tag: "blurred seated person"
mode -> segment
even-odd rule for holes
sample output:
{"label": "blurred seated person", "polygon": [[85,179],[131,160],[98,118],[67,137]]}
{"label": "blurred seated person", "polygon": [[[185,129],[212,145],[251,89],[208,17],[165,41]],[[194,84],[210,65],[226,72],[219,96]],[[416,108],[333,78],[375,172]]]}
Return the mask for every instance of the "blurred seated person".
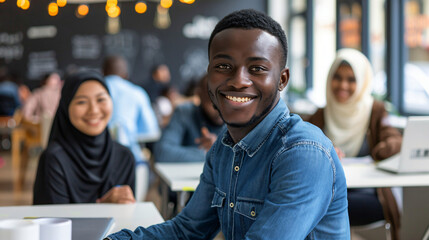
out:
{"label": "blurred seated person", "polygon": [[[326,107],[318,110],[308,121],[319,127],[332,141],[340,158],[360,157],[370,155],[376,162],[385,159],[399,152],[401,147],[402,137],[398,130],[388,125],[387,114],[383,102],[375,101],[371,95],[373,74],[372,68],[367,58],[357,50],[349,49],[343,49],[338,51],[335,59],[331,66],[328,76],[326,87]],[[389,219],[388,212],[388,207],[381,204],[378,191],[382,190],[389,196],[383,204],[388,202],[396,204],[390,188],[376,189],[348,189],[348,196],[350,224],[354,226],[364,225],[385,219],[394,223],[400,219]],[[386,210],[385,214],[382,209]]]}
{"label": "blurred seated person", "polygon": [[200,105],[196,106],[191,101],[178,106],[175,110],[168,125],[163,131],[161,139],[156,143],[154,152],[155,156],[155,161],[160,162],[201,162],[205,160],[205,154],[210,148],[217,138],[217,134],[223,129],[224,124],[218,112],[213,106],[208,94],[207,85],[207,78],[204,76],[200,81],[196,91],[200,99]]}
{"label": "blurred seated person", "polygon": [[27,100],[23,106],[22,110],[23,118],[27,121],[34,123],[38,123],[44,114],[45,115],[50,118],[54,117],[60,99],[62,83],[60,75],[57,73],[52,73],[44,76],[41,88],[35,89],[31,95]]}
{"label": "blurred seated person", "polygon": [[153,142],[158,140],[161,134],[157,119],[151,105],[148,95],[144,89],[128,80],[129,76],[128,71],[128,65],[125,59],[120,56],[109,56],[104,60],[103,69],[105,80],[110,92],[113,103],[113,110],[111,119],[109,125],[110,130],[115,134],[114,139],[123,145],[129,148],[133,154],[137,164],[136,168],[137,172],[136,179],[136,194],[137,200],[144,200],[149,184],[149,172],[148,157],[143,155],[142,148],[139,143],[145,144],[148,142]]}
{"label": "blurred seated person", "polygon": [[111,117],[113,104],[107,87],[102,76],[96,72],[88,71],[72,75],[67,78],[62,89],[60,102],[55,116],[47,149],[41,155],[34,184],[33,199],[34,204],[98,203],[135,203],[133,192],[135,181],[135,160],[129,149],[113,141],[107,129],[107,125]]}
{"label": "blurred seated person", "polygon": [[149,96],[151,102],[154,103],[158,97],[162,95],[163,91],[164,91],[169,87],[171,79],[171,76],[170,71],[167,65],[162,63],[163,64],[157,64],[152,67],[150,74],[150,78],[148,82],[143,86],[144,88],[147,92]]}
{"label": "blurred seated person", "polygon": [[14,113],[16,108],[20,107],[21,103],[19,92],[19,88],[17,84],[13,82],[7,68],[5,66],[1,66],[3,67],[0,67],[0,116],[13,116]]}

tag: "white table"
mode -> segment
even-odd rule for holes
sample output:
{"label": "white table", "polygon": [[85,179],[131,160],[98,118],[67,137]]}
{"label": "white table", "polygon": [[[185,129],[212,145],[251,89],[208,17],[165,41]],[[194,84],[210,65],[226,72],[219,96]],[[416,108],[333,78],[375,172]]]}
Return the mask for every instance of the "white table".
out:
{"label": "white table", "polygon": [[178,194],[177,199],[177,210],[180,211],[184,206],[187,200],[188,196],[188,192],[196,191],[195,190],[199,183],[199,178],[203,170],[204,162],[199,162],[197,163],[155,163],[154,167],[155,171],[161,179],[162,185],[162,204],[161,208],[162,216],[167,219],[168,217],[168,189],[170,189]]}
{"label": "white table", "polygon": [[68,204],[21,206],[14,206],[0,207],[0,219],[11,218],[38,217],[109,217],[114,217],[114,225],[110,232],[111,233],[119,231],[124,228],[132,230],[139,226],[147,227],[151,225],[164,222],[164,220],[153,203],[151,202],[140,202],[133,204]]}
{"label": "white table", "polygon": [[343,166],[345,173],[348,188],[360,188],[397,187],[402,187],[403,191],[402,200],[403,198],[403,209],[401,217],[401,239],[421,239],[429,225],[429,174],[399,174],[391,173],[381,170],[376,169],[376,166],[372,163],[360,164],[354,163],[356,164],[347,164]]}

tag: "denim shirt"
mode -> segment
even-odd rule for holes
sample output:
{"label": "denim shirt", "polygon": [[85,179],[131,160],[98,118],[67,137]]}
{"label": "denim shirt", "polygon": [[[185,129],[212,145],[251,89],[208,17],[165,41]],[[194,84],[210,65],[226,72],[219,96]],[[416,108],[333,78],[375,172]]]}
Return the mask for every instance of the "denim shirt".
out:
{"label": "denim shirt", "polygon": [[207,154],[206,161],[199,185],[189,203],[177,217],[164,223],[152,226],[146,229],[140,227],[134,232],[127,230],[109,236],[112,240],[127,239],[209,239],[214,237],[220,228],[227,240],[231,239],[350,239],[350,233],[347,209],[347,189],[344,173],[332,143],[317,127],[303,121],[299,116],[290,114],[284,102],[280,101],[274,109],[242,140],[234,144],[228,132],[224,132]]}
{"label": "denim shirt", "polygon": [[193,103],[184,103],[176,108],[167,127],[163,130],[161,138],[155,145],[154,150],[155,162],[203,162],[205,159],[206,151],[199,148],[199,144],[195,143],[195,139],[201,137],[201,128],[205,127],[212,133],[218,135],[223,130],[224,125],[219,126],[212,124],[204,113],[202,107],[194,105]]}

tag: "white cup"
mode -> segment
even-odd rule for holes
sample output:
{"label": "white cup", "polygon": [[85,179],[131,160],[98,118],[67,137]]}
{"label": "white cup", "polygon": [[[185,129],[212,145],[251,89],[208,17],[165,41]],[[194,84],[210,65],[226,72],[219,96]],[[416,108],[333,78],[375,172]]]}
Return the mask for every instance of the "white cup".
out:
{"label": "white cup", "polygon": [[72,238],[72,222],[70,219],[62,218],[39,218],[32,220],[36,223],[40,225],[40,240],[71,240]]}
{"label": "white cup", "polygon": [[0,221],[0,239],[15,240],[39,240],[39,225],[31,220],[19,219],[5,219]]}

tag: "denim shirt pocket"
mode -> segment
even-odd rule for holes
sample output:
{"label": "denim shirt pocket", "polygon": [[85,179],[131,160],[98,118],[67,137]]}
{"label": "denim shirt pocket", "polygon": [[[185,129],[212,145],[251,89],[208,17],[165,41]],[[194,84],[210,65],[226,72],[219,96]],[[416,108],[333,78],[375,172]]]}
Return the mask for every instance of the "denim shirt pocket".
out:
{"label": "denim shirt pocket", "polygon": [[222,192],[220,189],[216,188],[215,189],[215,190],[211,205],[211,207],[222,207],[224,203],[224,201],[226,197],[226,193]]}
{"label": "denim shirt pocket", "polygon": [[224,204],[226,196],[226,193],[222,192],[220,189],[216,188],[215,189],[215,190],[211,205],[212,208],[216,208],[217,209],[217,213],[218,215],[219,221],[222,221],[222,214],[223,208],[222,208]]}
{"label": "denim shirt pocket", "polygon": [[257,217],[263,207],[263,201],[258,199],[254,199],[244,198],[237,197],[236,206],[234,211],[239,214],[247,218],[252,220],[256,220]]}

